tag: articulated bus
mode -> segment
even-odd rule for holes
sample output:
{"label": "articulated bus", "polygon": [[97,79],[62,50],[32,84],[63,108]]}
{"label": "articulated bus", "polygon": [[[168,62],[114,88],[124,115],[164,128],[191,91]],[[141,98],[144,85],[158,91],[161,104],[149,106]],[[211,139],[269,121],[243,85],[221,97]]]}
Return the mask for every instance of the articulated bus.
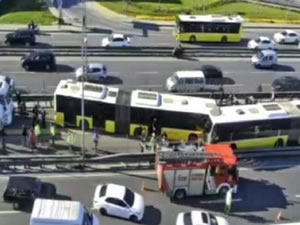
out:
{"label": "articulated bus", "polygon": [[178,15],[176,18],[176,22],[175,35],[177,40],[181,42],[224,42],[222,43],[231,42],[240,42],[242,37],[242,25],[244,21],[243,17],[237,16],[233,16],[211,15]]}
{"label": "articulated bus", "polygon": [[81,116],[81,107],[82,83],[69,80],[63,80],[58,85],[54,94],[56,118],[56,122],[61,126],[78,127],[84,122],[87,128],[92,129],[96,127],[101,129],[107,133],[114,134],[120,134],[134,136],[138,136],[143,128],[151,134],[151,125],[156,117],[159,134],[166,133],[168,139],[176,141],[201,139],[205,143],[209,144],[214,143],[230,143],[234,149],[270,148],[299,145],[300,137],[300,100],[295,100],[284,102],[274,102],[243,105],[219,106],[215,100],[211,99],[183,96],[141,90],[125,91],[118,88],[89,83],[84,83],[85,115],[84,121]]}

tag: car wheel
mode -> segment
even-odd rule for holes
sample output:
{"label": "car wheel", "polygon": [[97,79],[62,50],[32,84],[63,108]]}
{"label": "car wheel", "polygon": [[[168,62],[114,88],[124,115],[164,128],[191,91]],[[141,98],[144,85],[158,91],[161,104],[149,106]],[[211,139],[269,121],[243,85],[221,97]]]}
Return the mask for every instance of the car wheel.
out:
{"label": "car wheel", "polygon": [[28,71],[30,69],[28,64],[26,64],[23,66],[26,71]]}
{"label": "car wheel", "polygon": [[222,43],[227,43],[228,40],[226,36],[223,36],[221,40]]}
{"label": "car wheel", "polygon": [[50,71],[51,69],[51,67],[48,63],[45,67],[47,71]]}
{"label": "car wheel", "polygon": [[19,202],[13,202],[13,208],[14,210],[18,210],[22,207],[19,206],[21,206]]}
{"label": "car wheel", "polygon": [[107,210],[105,208],[101,208],[100,211],[101,214],[103,215],[107,215]]}
{"label": "car wheel", "polygon": [[133,215],[131,215],[130,218],[131,221],[136,223],[137,221],[138,223],[138,219],[137,216]]}
{"label": "car wheel", "polygon": [[190,42],[195,43],[196,42],[196,38],[193,34],[191,37],[190,35]]}

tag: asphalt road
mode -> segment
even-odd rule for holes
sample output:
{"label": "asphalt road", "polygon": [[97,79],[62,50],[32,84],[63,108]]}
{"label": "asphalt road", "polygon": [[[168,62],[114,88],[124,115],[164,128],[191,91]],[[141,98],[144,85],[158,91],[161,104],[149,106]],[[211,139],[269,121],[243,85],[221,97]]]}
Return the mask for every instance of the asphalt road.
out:
{"label": "asphalt road", "polygon": [[[223,216],[224,204],[224,199],[207,198],[190,198],[178,203],[171,203],[168,198],[164,196],[160,193],[156,192],[157,184],[153,171],[138,171],[133,174],[126,172],[117,173],[77,174],[59,174],[41,175],[43,181],[55,183],[60,199],[70,199],[82,201],[88,208],[92,208],[92,199],[95,188],[98,184],[105,183],[116,183],[125,185],[140,193],[142,181],[150,191],[142,192],[145,199],[146,210],[142,224],[148,225],[170,225],[175,223],[176,217],[179,212],[185,211],[205,209],[210,211],[218,215]],[[244,170],[240,171],[240,177],[238,193],[233,197],[233,214],[227,218],[232,225],[265,224],[275,223],[274,222],[279,211],[282,211],[282,216],[290,221],[299,219],[299,188],[300,182],[298,178],[299,172],[299,167],[292,167],[292,168],[280,170],[261,170],[257,171],[249,170]],[[18,225],[29,225],[30,212],[17,212],[12,210],[12,205],[0,202],[0,212],[1,224]],[[130,222],[115,218],[110,217],[100,216],[98,212],[94,211],[96,215],[100,218],[100,223],[108,225],[133,224]],[[5,186],[6,178],[3,176],[0,180],[0,189],[2,190]]]}
{"label": "asphalt road", "polygon": [[[275,79],[284,75],[290,75],[300,77],[299,70],[300,70],[299,59],[279,59],[280,66],[275,70],[260,70],[253,68],[248,58],[199,58],[188,60],[180,60],[173,58],[143,57],[118,57],[94,58],[90,57],[89,62],[103,63],[107,66],[109,76],[105,82],[108,85],[115,85],[119,87],[131,89],[150,89],[160,91],[165,91],[165,80],[176,71],[181,70],[191,70],[199,68],[204,64],[212,64],[220,67],[223,71],[226,78],[230,84],[224,88],[229,91],[243,92],[248,91],[256,91],[259,84],[262,84],[265,91],[269,91],[271,82]],[[15,79],[17,87],[24,89],[33,93],[52,93],[60,80],[65,79],[74,78],[74,69],[82,65],[82,59],[79,57],[57,57],[58,68],[56,72],[26,72],[20,65],[20,57],[6,57],[0,59],[0,72],[10,76]]]}
{"label": "asphalt road", "polygon": [[[131,38],[131,42],[132,46],[176,46],[178,43],[172,33],[174,29],[170,28],[160,28],[156,31],[150,30],[146,32],[140,29],[136,29],[132,28],[130,31],[124,32],[120,32],[127,35]],[[81,46],[83,38],[82,34],[78,33],[46,33],[42,35],[37,37],[38,46],[44,47],[59,46]],[[226,44],[216,43],[211,43],[187,44],[183,44],[183,46],[191,47],[208,46],[214,46],[227,47],[225,46],[247,47],[247,44],[250,39],[255,39],[261,36],[266,36],[272,38],[274,33],[282,31],[281,29],[245,29],[243,34],[244,38],[240,43],[230,43]],[[95,32],[88,34],[88,46],[101,46],[101,42],[103,38],[109,36],[113,32],[117,32],[119,31],[100,29],[95,29]],[[287,45],[278,45],[278,49],[296,49],[299,47],[296,45],[291,44]],[[4,43],[7,32],[0,32],[0,45],[5,45]],[[296,31],[300,32],[300,30]]]}

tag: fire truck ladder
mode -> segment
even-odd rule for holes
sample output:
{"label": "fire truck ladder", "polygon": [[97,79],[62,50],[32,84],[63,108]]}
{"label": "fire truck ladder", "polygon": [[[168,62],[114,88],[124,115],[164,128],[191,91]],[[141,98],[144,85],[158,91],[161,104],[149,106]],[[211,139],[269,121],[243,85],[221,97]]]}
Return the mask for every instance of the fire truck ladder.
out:
{"label": "fire truck ladder", "polygon": [[209,152],[183,152],[175,151],[177,152],[171,151],[169,152],[157,152],[159,161],[162,162],[171,163],[175,163],[194,162],[206,162],[207,160],[211,160],[218,161],[222,160],[222,158],[213,153]]}

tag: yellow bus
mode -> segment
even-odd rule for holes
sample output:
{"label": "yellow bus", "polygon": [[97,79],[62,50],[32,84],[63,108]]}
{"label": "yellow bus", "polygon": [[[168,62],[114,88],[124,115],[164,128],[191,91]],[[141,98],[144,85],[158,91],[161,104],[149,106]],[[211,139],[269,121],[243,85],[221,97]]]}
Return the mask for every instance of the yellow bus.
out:
{"label": "yellow bus", "polygon": [[233,16],[211,15],[178,15],[176,18],[176,22],[175,35],[177,40],[181,42],[189,42],[193,43],[198,42],[220,42],[224,43],[229,42],[240,42],[242,37],[242,33],[243,31],[242,26],[244,19],[240,16]]}
{"label": "yellow bus", "polygon": [[139,137],[143,129],[150,135],[153,133],[153,122],[156,121],[155,132],[158,135],[165,133],[169,141],[192,140],[202,139],[203,143],[209,144],[220,143],[230,144],[235,149],[255,149],[294,146],[300,146],[300,99],[282,102],[265,102],[253,104],[220,106],[216,100],[212,99],[194,97],[140,90],[123,90],[119,88],[89,83],[84,83],[85,117],[81,118],[81,111],[82,83],[69,80],[62,80],[58,85],[54,94],[56,121],[60,126],[75,127],[80,128],[84,121],[86,129],[99,128],[109,134],[118,134]]}

